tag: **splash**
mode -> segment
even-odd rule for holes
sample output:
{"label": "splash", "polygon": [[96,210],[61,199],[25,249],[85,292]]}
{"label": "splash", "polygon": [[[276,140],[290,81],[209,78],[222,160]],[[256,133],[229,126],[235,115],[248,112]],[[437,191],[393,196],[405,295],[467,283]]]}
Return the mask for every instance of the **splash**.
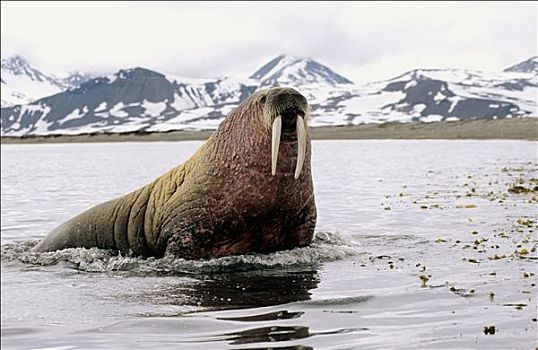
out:
{"label": "splash", "polygon": [[275,252],[270,254],[259,254],[255,253],[204,260],[187,260],[171,256],[166,256],[160,259],[125,256],[113,251],[95,248],[71,248],[53,252],[36,252],[31,250],[39,241],[25,241],[6,244],[1,247],[2,261],[21,262],[25,264],[47,266],[56,265],[62,263],[81,271],[94,272],[127,271],[137,273],[172,274],[191,274],[247,271],[268,268],[310,265],[326,262],[340,260],[359,254],[358,245],[340,234],[332,232],[318,232],[312,245],[291,250]]}

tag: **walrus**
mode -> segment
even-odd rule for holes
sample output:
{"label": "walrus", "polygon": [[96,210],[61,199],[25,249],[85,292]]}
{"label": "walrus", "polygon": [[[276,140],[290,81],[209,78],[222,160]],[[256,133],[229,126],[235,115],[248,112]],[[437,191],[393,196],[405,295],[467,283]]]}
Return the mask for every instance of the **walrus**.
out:
{"label": "walrus", "polygon": [[258,91],[239,104],[223,121],[216,130],[191,158],[144,186],[126,195],[95,206],[74,217],[51,231],[34,249],[41,252],[80,247],[111,249],[127,255],[149,257],[161,257],[168,254],[187,259],[204,259],[251,252],[266,253],[308,245],[312,241],[316,222],[316,209],[311,170],[311,142],[308,130],[309,106],[305,97],[292,88],[273,88]]}

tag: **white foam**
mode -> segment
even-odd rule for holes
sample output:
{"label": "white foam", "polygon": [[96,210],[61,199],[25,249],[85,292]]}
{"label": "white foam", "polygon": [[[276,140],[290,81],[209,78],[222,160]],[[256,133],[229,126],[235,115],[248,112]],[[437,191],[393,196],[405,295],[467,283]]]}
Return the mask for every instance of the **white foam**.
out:
{"label": "white foam", "polygon": [[78,270],[91,272],[126,271],[144,272],[189,273],[256,270],[260,268],[285,267],[314,264],[329,261],[341,260],[351,256],[361,254],[358,244],[339,234],[330,232],[317,233],[313,243],[309,246],[266,254],[252,253],[241,255],[224,257],[206,260],[187,260],[173,256],[166,256],[160,259],[152,258],[145,258],[117,255],[110,251],[96,248],[87,249],[83,248],[72,248],[51,252],[36,252],[31,250],[38,241],[25,241],[3,245],[1,249],[2,261],[11,261],[15,260],[34,265],[55,265],[61,262],[68,262]]}

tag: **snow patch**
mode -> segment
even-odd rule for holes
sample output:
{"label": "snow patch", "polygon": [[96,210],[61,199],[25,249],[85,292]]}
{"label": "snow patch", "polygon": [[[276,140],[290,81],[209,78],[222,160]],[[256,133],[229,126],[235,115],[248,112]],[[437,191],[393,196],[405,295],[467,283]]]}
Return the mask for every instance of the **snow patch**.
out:
{"label": "snow patch", "polygon": [[415,80],[410,80],[409,83],[408,81],[404,87],[404,90],[408,90],[406,89],[413,87],[417,85],[417,81]]}
{"label": "snow patch", "polygon": [[413,117],[417,117],[421,115],[421,114],[427,107],[427,105],[422,103],[421,104],[417,104],[413,106],[412,113],[411,113]]}
{"label": "snow patch", "polygon": [[173,102],[169,105],[177,111],[180,111],[196,107],[196,103],[190,98],[184,98],[185,94],[182,95],[184,96],[179,96],[179,94],[175,92]]}
{"label": "snow patch", "polygon": [[105,78],[108,80],[108,84],[113,84],[118,78],[118,74],[112,74],[114,75],[110,75]]}
{"label": "snow patch", "polygon": [[145,110],[144,115],[148,115],[154,117],[159,117],[161,113],[165,111],[167,106],[165,102],[155,102],[157,103],[147,101],[145,99],[141,105]]}
{"label": "snow patch", "polygon": [[84,106],[81,112],[79,108],[78,108],[74,110],[65,117],[62,120],[62,124],[70,120],[74,120],[79,119],[85,116],[88,111],[88,107],[86,106]]}
{"label": "snow patch", "polygon": [[463,100],[463,98],[459,96],[453,96],[447,99],[451,102],[451,106],[449,108],[448,113],[452,113],[452,112],[456,106],[459,102],[459,101]]}
{"label": "snow patch", "polygon": [[443,118],[444,117],[440,115],[436,115],[432,114],[433,115],[430,115],[423,117],[420,118],[420,121],[425,122],[434,122],[441,121]]}
{"label": "snow patch", "polygon": [[232,105],[228,105],[221,107],[220,112],[225,116],[230,114],[237,106],[238,105],[230,104]]}
{"label": "snow patch", "polygon": [[106,110],[107,106],[107,102],[105,101],[103,102],[101,102],[94,111],[96,112],[100,112]]}
{"label": "snow patch", "polygon": [[121,109],[125,107],[126,106],[122,103],[124,102],[119,102],[110,109],[109,114],[116,117],[127,117],[128,115],[129,114]]}
{"label": "snow patch", "polygon": [[216,129],[223,119],[223,118],[213,119],[207,118],[208,114],[213,111],[213,108],[206,107],[184,111],[163,123],[158,123],[153,125],[148,128],[148,131],[167,131],[171,130],[194,129]]}
{"label": "snow patch", "polygon": [[365,114],[371,112],[376,112],[384,106],[390,104],[396,103],[406,97],[405,93],[398,91],[392,92],[383,92],[378,94],[374,94],[355,97],[353,97],[340,103],[337,107],[341,107],[349,113],[360,114]]}
{"label": "snow patch", "polygon": [[446,96],[440,92],[436,92],[438,93],[433,97],[434,101],[439,101],[444,100]]}

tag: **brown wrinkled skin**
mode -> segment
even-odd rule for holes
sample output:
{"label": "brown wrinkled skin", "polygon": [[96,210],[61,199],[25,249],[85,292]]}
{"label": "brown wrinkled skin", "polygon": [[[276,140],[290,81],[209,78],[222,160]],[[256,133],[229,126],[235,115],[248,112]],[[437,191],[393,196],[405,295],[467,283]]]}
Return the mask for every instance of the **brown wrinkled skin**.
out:
{"label": "brown wrinkled skin", "polygon": [[258,92],[247,99],[224,120],[216,131],[188,161],[174,168],[147,185],[127,195],[104,203],[89,209],[56,228],[36,247],[36,251],[50,251],[72,247],[95,247],[118,250],[125,254],[162,257],[165,253],[188,259],[209,258],[253,252],[267,253],[307,245],[312,241],[316,220],[316,212],[310,162],[311,146],[308,132],[305,161],[302,172],[296,181],[293,176],[297,157],[297,142],[283,138],[280,147],[276,176],[271,176],[271,122],[263,112],[272,95],[290,93],[286,106],[293,105],[307,107],[305,98],[292,89],[275,88]]}

